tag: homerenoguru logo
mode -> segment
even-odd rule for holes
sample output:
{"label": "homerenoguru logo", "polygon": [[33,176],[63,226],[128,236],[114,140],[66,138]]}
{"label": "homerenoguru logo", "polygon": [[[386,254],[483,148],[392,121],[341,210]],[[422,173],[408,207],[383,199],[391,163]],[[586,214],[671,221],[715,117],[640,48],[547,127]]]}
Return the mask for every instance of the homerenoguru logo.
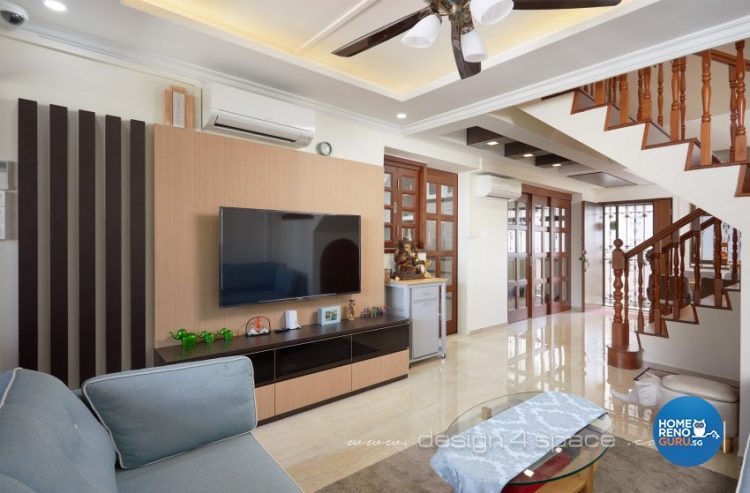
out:
{"label": "homerenoguru logo", "polygon": [[654,423],[653,432],[655,442],[660,453],[668,460],[676,465],[688,467],[703,464],[714,456],[718,450],[723,440],[724,428],[723,422],[719,413],[712,405],[705,400],[697,397],[687,396],[673,399],[661,408]]}

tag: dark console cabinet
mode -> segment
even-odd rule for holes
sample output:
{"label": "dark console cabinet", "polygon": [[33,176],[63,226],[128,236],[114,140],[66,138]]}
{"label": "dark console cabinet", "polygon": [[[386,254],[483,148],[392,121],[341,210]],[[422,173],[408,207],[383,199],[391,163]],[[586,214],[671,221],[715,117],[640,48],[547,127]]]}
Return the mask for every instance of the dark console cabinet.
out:
{"label": "dark console cabinet", "polygon": [[236,337],[228,343],[200,344],[185,352],[178,346],[155,349],[156,365],[179,363],[228,356],[247,356],[253,364],[257,413],[260,421],[281,417],[373,387],[407,377],[409,364],[410,321],[396,316],[387,315],[377,319],[347,321],[325,326],[315,325],[305,326],[298,330],[255,337]]}

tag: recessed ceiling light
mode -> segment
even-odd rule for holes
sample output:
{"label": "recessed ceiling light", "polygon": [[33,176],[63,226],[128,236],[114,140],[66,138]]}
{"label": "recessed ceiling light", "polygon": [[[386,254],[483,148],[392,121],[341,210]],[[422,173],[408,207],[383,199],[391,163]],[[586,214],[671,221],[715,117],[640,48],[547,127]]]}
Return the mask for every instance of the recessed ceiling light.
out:
{"label": "recessed ceiling light", "polygon": [[563,165],[560,163],[556,163],[552,164],[552,167],[560,167]]}
{"label": "recessed ceiling light", "polygon": [[56,12],[64,12],[68,9],[67,8],[65,4],[57,0],[44,0],[44,4],[47,8]]}
{"label": "recessed ceiling light", "polygon": [[405,113],[399,113],[395,116],[399,119],[403,119],[407,118],[407,114]]}
{"label": "recessed ceiling light", "polygon": [[527,153],[523,154],[524,159],[525,158],[529,158],[534,157],[534,154],[530,153]]}
{"label": "recessed ceiling light", "polygon": [[486,145],[491,146],[495,146],[499,144],[499,142],[495,141],[490,141],[486,143]]}

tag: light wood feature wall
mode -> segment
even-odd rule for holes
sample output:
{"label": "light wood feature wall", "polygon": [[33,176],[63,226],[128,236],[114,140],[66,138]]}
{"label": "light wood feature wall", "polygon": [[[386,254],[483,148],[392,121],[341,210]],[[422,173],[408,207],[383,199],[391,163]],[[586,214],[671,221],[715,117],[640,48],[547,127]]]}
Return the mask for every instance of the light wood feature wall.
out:
{"label": "light wood feature wall", "polygon": [[154,165],[155,293],[155,347],[175,344],[168,334],[180,326],[197,332],[227,327],[240,334],[249,318],[256,315],[269,316],[274,329],[282,326],[283,310],[297,308],[301,325],[315,323],[315,314],[318,307],[346,304],[348,296],[324,298],[316,300],[220,309],[218,300],[219,252],[218,210],[220,206],[227,206],[309,212],[355,214],[362,216],[362,293],[355,296],[359,307],[384,304],[382,244],[383,240],[382,190],[383,171],[380,167],[288,149],[182,129],[157,125],[154,131],[155,161]]}
{"label": "light wood feature wall", "polygon": [[329,399],[351,392],[352,388],[352,372],[351,365],[344,366],[288,380],[275,384],[275,414],[281,414],[322,401]]}
{"label": "light wood feature wall", "polygon": [[270,384],[255,389],[255,397],[257,417],[258,421],[269,418],[275,415],[275,384]]}
{"label": "light wood feature wall", "polygon": [[376,358],[352,364],[352,391],[363,389],[379,383],[397,378],[408,373],[409,367],[409,351],[406,350]]}

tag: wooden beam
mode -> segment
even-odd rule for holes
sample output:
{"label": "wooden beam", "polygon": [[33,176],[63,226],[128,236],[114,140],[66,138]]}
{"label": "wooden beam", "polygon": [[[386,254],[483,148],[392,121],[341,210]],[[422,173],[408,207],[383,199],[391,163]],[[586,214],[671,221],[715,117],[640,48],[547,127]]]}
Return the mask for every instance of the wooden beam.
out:
{"label": "wooden beam", "polygon": [[106,370],[108,374],[122,370],[122,228],[122,177],[121,118],[107,115],[105,121],[105,252],[106,288],[105,292],[106,322]]}
{"label": "wooden beam", "polygon": [[501,135],[478,126],[474,126],[467,129],[466,136],[466,142],[467,146],[470,146],[480,144],[484,144],[491,141],[504,138]]}
{"label": "wooden beam", "polygon": [[505,144],[504,155],[506,157],[516,157],[521,156],[524,154],[532,154],[539,153],[542,149],[520,142],[513,142],[511,143]]}
{"label": "wooden beam", "polygon": [[555,164],[559,164],[564,165],[573,162],[569,159],[555,154],[546,154],[548,155],[535,156],[535,165],[539,167],[550,167]]}

